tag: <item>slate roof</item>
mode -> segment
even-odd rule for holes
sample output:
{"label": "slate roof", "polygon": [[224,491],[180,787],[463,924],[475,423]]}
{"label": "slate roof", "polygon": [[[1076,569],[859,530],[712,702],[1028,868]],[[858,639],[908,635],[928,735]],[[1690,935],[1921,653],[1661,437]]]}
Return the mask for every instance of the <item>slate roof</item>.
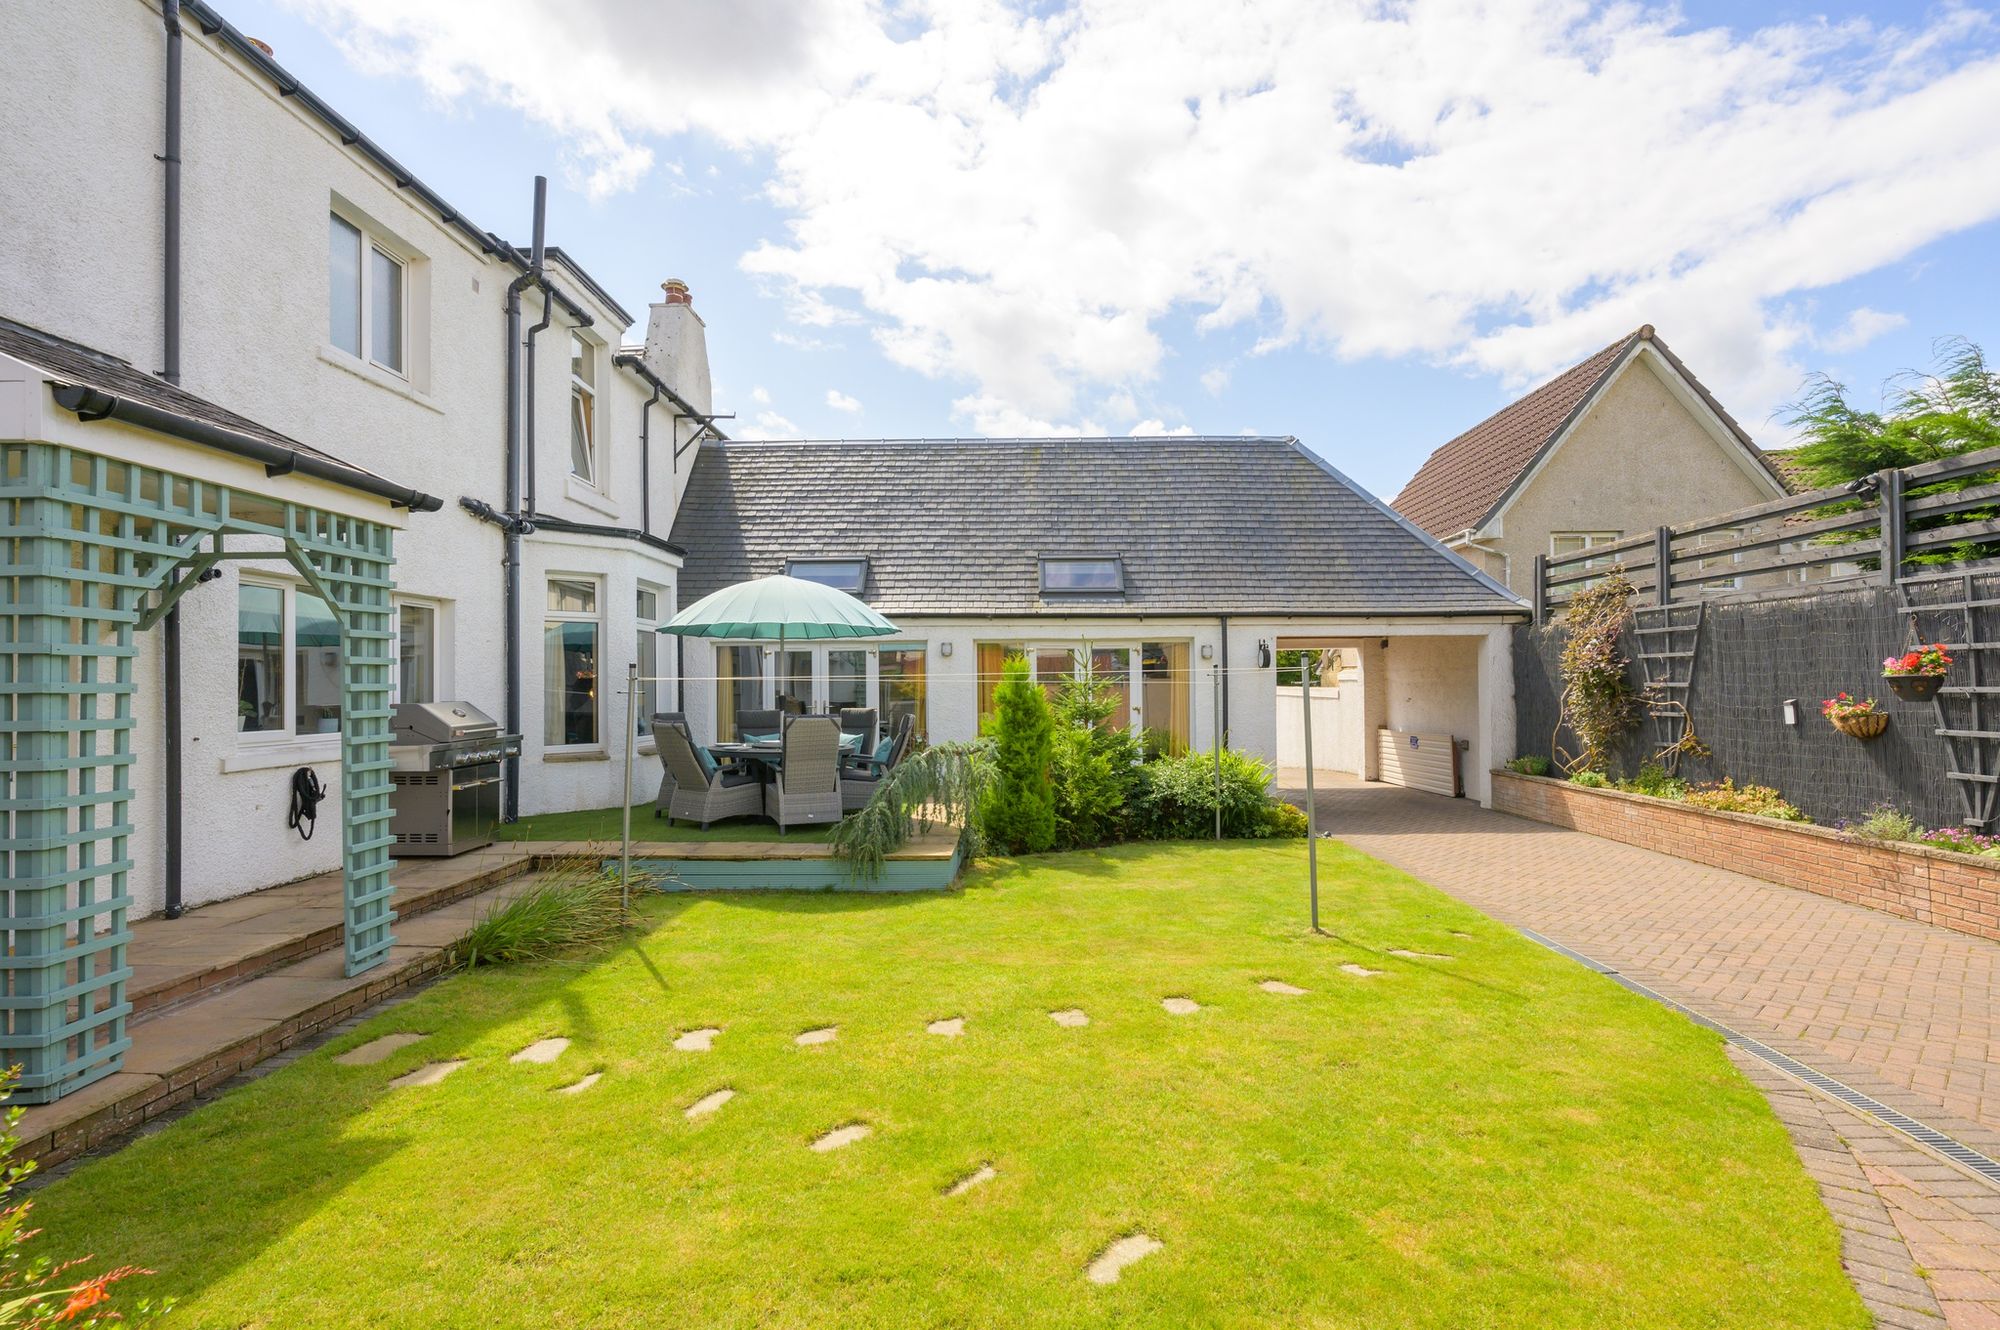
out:
{"label": "slate roof", "polygon": [[1514,485],[1573,420],[1639,342],[1646,342],[1659,352],[1750,453],[1761,460],[1782,487],[1784,479],[1740,426],[1648,325],[1643,325],[1457,436],[1433,452],[1393,501],[1392,506],[1429,533],[1443,540],[1483,525]]}
{"label": "slate roof", "polygon": [[[953,439],[814,442],[712,441],[699,447],[671,538],[688,553],[679,591],[683,605],[733,582],[783,572],[789,557],[868,557],[871,566],[864,598],[884,614],[998,616],[1062,613],[1395,615],[1520,613],[1523,603],[1421,533],[1290,438],[1182,437],[1160,438]],[[1041,595],[1040,556],[1122,557],[1127,591],[1121,596]]]}
{"label": "slate roof", "polygon": [[122,398],[271,444],[319,461],[331,468],[392,485],[388,479],[338,456],[292,438],[139,369],[123,359],[0,316],[0,353],[40,369],[52,382],[95,388]]}

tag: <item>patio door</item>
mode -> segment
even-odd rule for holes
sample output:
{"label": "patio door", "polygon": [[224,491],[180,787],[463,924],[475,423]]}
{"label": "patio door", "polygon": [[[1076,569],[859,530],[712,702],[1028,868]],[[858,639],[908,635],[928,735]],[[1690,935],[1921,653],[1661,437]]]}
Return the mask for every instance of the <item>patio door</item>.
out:
{"label": "patio door", "polygon": [[1053,697],[1058,686],[1084,668],[1115,691],[1118,703],[1110,722],[1117,728],[1133,727],[1170,755],[1186,751],[1190,743],[1192,727],[1189,646],[1187,642],[1093,643],[1082,645],[1031,645],[1025,649],[1032,678]]}
{"label": "patio door", "polygon": [[869,706],[874,661],[871,649],[842,646],[786,647],[777,663],[773,704],[781,706],[791,700],[807,711],[817,713]]}
{"label": "patio door", "polygon": [[1031,646],[1027,652],[1032,678],[1043,687],[1053,701],[1060,684],[1087,669],[1092,676],[1112,689],[1119,701],[1109,720],[1113,727],[1121,729],[1144,723],[1137,699],[1142,696],[1139,673],[1141,652],[1132,645],[1094,643],[1083,646]]}

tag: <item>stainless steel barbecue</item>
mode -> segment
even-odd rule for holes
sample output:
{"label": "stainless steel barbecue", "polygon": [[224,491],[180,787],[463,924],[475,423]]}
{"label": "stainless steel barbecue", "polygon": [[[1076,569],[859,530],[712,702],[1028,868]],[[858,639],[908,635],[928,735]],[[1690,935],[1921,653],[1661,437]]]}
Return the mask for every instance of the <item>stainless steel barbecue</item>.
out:
{"label": "stainless steel barbecue", "polygon": [[451,856],[492,843],[499,817],[502,761],[521,752],[521,736],[500,734],[498,723],[467,701],[401,703],[392,717],[391,774],[394,812],[391,824],[395,856]]}

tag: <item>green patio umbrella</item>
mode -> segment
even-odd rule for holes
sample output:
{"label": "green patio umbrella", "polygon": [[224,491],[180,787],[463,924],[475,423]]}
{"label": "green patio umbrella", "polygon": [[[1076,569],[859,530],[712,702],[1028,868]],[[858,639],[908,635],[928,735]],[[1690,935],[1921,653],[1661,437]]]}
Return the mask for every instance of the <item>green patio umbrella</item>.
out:
{"label": "green patio umbrella", "polygon": [[902,630],[853,596],[830,587],[781,574],[752,580],[717,590],[678,613],[657,631],[680,636],[777,641],[781,650],[787,638],[801,640],[847,639],[895,635]]}

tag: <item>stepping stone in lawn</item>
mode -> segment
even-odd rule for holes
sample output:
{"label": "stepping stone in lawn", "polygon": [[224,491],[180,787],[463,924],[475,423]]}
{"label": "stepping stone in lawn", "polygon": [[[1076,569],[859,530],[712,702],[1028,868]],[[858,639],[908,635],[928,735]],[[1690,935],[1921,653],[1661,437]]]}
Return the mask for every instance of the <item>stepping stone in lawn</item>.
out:
{"label": "stepping stone in lawn", "polygon": [[714,1038],[722,1032],[718,1027],[704,1027],[684,1032],[673,1041],[673,1048],[680,1051],[697,1052],[711,1051]]}
{"label": "stepping stone in lawn", "polygon": [[555,1061],[571,1044],[566,1037],[552,1037],[536,1041],[512,1055],[509,1059],[510,1063],[544,1065]]}
{"label": "stepping stone in lawn", "polygon": [[1339,967],[1343,973],[1359,978],[1367,978],[1379,976],[1384,972],[1353,963],[1344,963]]}
{"label": "stepping stone in lawn", "polygon": [[428,1063],[389,1082],[390,1088],[404,1088],[436,1085],[454,1072],[467,1064],[466,1060],[448,1060]]}
{"label": "stepping stone in lawn", "polygon": [[975,1171],[959,1179],[946,1189],[944,1193],[945,1197],[958,1197],[998,1175],[997,1171],[990,1165],[983,1164]]}
{"label": "stepping stone in lawn", "polygon": [[690,1120],[699,1118],[715,1112],[732,1099],[736,1092],[731,1088],[726,1087],[712,1092],[691,1104],[684,1111],[684,1116]]}
{"label": "stepping stone in lawn", "polygon": [[380,1036],[339,1055],[332,1059],[336,1064],[346,1066],[366,1066],[378,1064],[395,1052],[419,1041],[426,1036],[419,1033],[398,1032]]}
{"label": "stepping stone in lawn", "polygon": [[1163,998],[1161,1005],[1167,1013],[1179,1016],[1196,1014],[1201,1008],[1194,1000],[1181,996]]}
{"label": "stepping stone in lawn", "polygon": [[1147,1256],[1163,1249],[1161,1242],[1143,1233],[1134,1233],[1113,1243],[1090,1264],[1085,1273],[1088,1280],[1094,1284],[1107,1285],[1118,1282],[1123,1269]]}
{"label": "stepping stone in lawn", "polygon": [[1448,961],[1454,958],[1448,955],[1403,949],[1390,949],[1388,954],[1404,959],[1417,960],[1425,960]]}
{"label": "stepping stone in lawn", "polygon": [[931,1021],[926,1027],[927,1032],[936,1035],[948,1037],[959,1037],[963,1035],[965,1022],[963,1017]]}
{"label": "stepping stone in lawn", "polygon": [[811,1149],[815,1152],[825,1153],[844,1147],[862,1139],[870,1134],[872,1128],[862,1123],[853,1123],[834,1129],[812,1142]]}
{"label": "stepping stone in lawn", "polygon": [[833,1042],[837,1036],[837,1027],[829,1026],[804,1031],[795,1037],[795,1043],[800,1046],[814,1046]]}
{"label": "stepping stone in lawn", "polygon": [[1268,979],[1259,983],[1258,987],[1265,992],[1279,995],[1292,996],[1305,995],[1308,990],[1274,979]]}
{"label": "stepping stone in lawn", "polygon": [[1073,1008],[1050,1012],[1051,1019],[1060,1026],[1067,1028],[1080,1028],[1089,1024],[1089,1018],[1082,1010]]}
{"label": "stepping stone in lawn", "polygon": [[556,1088],[555,1093],[570,1095],[581,1093],[596,1084],[601,1079],[603,1072],[592,1072],[573,1083]]}

